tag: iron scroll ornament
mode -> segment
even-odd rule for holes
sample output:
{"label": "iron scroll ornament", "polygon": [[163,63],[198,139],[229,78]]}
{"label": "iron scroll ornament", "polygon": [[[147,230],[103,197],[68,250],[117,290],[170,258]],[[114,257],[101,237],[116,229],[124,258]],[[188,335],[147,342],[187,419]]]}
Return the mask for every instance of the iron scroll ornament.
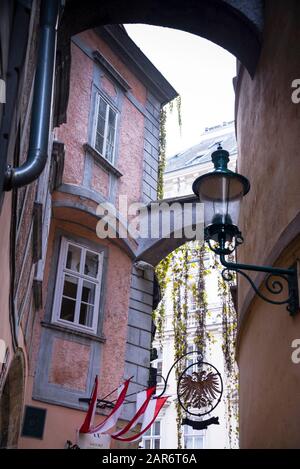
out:
{"label": "iron scroll ornament", "polygon": [[[287,304],[287,309],[292,316],[297,308],[297,306],[293,300],[295,296],[293,287],[288,276],[283,275],[275,274],[269,274],[264,278],[263,283],[267,291],[272,295],[278,295],[282,293],[284,289],[283,281],[287,284],[289,293],[287,297],[280,301],[273,300],[263,294],[255,284],[253,280],[246,273],[239,269],[233,269],[225,268],[222,272],[222,276],[225,281],[229,282],[233,280],[233,272],[239,273],[248,280],[256,294],[263,300],[275,305],[280,305]],[[276,280],[272,278],[278,278]]]}
{"label": "iron scroll ornament", "polygon": [[[225,256],[232,254],[238,245],[243,244],[243,238],[240,232],[236,235],[237,238],[233,247],[225,247],[226,239],[226,234],[220,231],[218,238],[218,244],[212,245],[209,238],[209,231],[206,229],[205,237],[205,241],[208,242],[210,249],[215,253],[220,256],[220,262],[225,267],[222,272],[222,276],[225,281],[233,281],[233,272],[240,274],[248,281],[257,295],[266,302],[276,305],[287,305],[287,310],[293,317],[299,310],[298,278],[299,272],[299,261],[288,269],[266,266],[260,266],[256,265],[231,262],[227,261]],[[256,272],[267,274],[263,281],[263,284],[270,295],[267,296],[262,293],[253,280],[245,271]],[[287,289],[288,291],[284,299],[278,300],[270,298],[275,297]]]}

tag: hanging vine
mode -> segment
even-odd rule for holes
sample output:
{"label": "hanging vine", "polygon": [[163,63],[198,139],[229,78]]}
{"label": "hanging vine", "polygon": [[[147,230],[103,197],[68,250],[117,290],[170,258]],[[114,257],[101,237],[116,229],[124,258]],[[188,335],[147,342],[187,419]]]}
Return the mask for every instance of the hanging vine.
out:
{"label": "hanging vine", "polygon": [[237,397],[238,391],[238,371],[235,359],[235,353],[237,326],[237,314],[232,301],[231,289],[235,284],[235,278],[230,282],[225,281],[222,276],[221,273],[224,267],[219,263],[215,255],[215,266],[218,270],[218,294],[221,300],[222,314],[222,349],[224,358],[225,378],[225,393],[227,420],[229,444],[230,447],[236,447],[238,439],[238,401]]}
{"label": "hanging vine", "polygon": [[158,172],[157,195],[158,199],[162,199],[164,194],[163,183],[164,172],[166,164],[166,139],[167,135],[166,133],[167,115],[167,111],[173,112],[174,107],[174,103],[176,103],[176,107],[178,119],[178,125],[181,134],[182,124],[181,99],[181,97],[177,96],[174,100],[171,101],[168,105],[161,108],[160,113],[160,120],[159,143],[159,153]]}
{"label": "hanging vine", "polygon": [[166,162],[166,127],[167,115],[167,111],[164,106],[160,111],[160,122],[159,145],[159,153],[158,172],[157,195],[158,199],[162,199],[164,191],[163,188],[163,181],[164,173]]}
{"label": "hanging vine", "polygon": [[[172,293],[173,315],[174,348],[174,361],[178,360],[183,355],[187,352],[187,327],[188,305],[188,278],[189,270],[188,265],[189,255],[187,246],[183,246],[183,248],[178,248],[173,254],[171,268],[172,266]],[[178,401],[175,404],[176,408],[177,440],[177,446],[180,450],[182,446],[182,432],[181,428],[182,416],[182,409]],[[179,361],[175,368],[176,381],[178,381],[179,377],[182,372],[185,364]]]}
{"label": "hanging vine", "polygon": [[155,322],[156,328],[156,335],[159,342],[161,348],[162,348],[164,335],[164,329],[166,313],[165,309],[166,307],[166,296],[165,294],[167,286],[170,281],[170,274],[169,269],[172,258],[172,254],[170,254],[161,261],[158,265],[155,270],[158,282],[160,286],[161,298],[162,298],[157,307],[152,314],[153,321]]}
{"label": "hanging vine", "polygon": [[[163,294],[163,299],[155,313],[155,320],[158,332],[158,337],[162,347],[165,318],[165,295],[167,286],[170,282],[171,290],[172,311],[173,315],[172,319],[174,338],[174,362],[187,352],[188,342],[188,324],[190,301],[194,300],[195,308],[194,314],[196,319],[196,331],[193,338],[197,350],[204,358],[207,351],[207,347],[214,342],[214,334],[208,331],[208,324],[211,314],[209,310],[206,290],[205,277],[212,272],[207,266],[208,261],[207,257],[208,249],[203,243],[191,242],[177,249],[159,264],[157,271]],[[230,289],[231,285],[224,281],[221,275],[222,267],[214,256],[212,267],[218,270],[218,295],[220,302],[220,312],[222,332],[222,349],[224,358],[226,411],[228,424],[228,435],[230,447],[236,447],[238,409],[237,404],[237,369],[235,361],[235,349],[237,318],[235,309],[232,302]],[[181,448],[182,436],[182,429],[181,424],[183,416],[183,410],[177,401],[175,404],[177,417],[176,416],[178,448]],[[175,369],[175,376],[177,381],[185,366],[184,361],[179,361]]]}
{"label": "hanging vine", "polygon": [[194,342],[196,346],[196,350],[201,353],[203,357],[205,356],[207,341],[209,338],[207,331],[206,324],[206,320],[208,312],[207,295],[205,289],[205,276],[208,272],[205,267],[205,258],[206,248],[204,244],[197,243],[194,251],[197,263],[198,271],[196,275],[197,282],[193,283],[193,295],[196,301],[196,313],[197,327],[194,339]]}

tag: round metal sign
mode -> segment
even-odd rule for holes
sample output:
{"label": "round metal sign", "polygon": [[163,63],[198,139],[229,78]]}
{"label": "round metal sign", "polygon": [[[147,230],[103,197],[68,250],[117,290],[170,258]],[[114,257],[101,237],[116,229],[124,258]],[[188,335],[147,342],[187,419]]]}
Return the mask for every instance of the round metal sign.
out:
{"label": "round metal sign", "polygon": [[223,383],[222,378],[218,370],[210,363],[202,361],[196,361],[185,368],[179,377],[177,388],[177,394],[178,400],[181,406],[188,414],[200,417],[208,414],[214,410],[220,402],[223,392]]}

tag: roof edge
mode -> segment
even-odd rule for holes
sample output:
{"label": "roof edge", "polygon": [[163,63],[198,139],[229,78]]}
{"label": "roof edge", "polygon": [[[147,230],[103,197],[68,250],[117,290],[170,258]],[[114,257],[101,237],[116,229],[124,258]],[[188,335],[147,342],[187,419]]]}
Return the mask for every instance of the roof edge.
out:
{"label": "roof edge", "polygon": [[138,47],[121,25],[116,24],[114,25],[108,25],[95,28],[96,32],[111,45],[115,53],[119,55],[131,66],[138,77],[143,80],[147,87],[160,102],[162,104],[166,104],[178,96],[178,93],[166,79],[162,74],[152,63],[147,57]]}

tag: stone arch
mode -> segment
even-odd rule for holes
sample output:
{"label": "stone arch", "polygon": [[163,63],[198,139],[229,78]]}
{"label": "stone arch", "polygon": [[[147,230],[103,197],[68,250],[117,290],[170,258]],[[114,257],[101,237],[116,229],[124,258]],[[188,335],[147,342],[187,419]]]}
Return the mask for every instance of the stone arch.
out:
{"label": "stone arch", "polygon": [[[204,221],[203,204],[200,204],[196,196],[184,196],[182,197],[176,197],[159,201],[160,214],[155,210],[157,217],[157,232],[156,236],[152,236],[152,232],[148,232],[148,236],[143,238],[139,238],[135,261],[138,262],[142,261],[155,267],[163,258],[180,246],[187,242],[195,240],[204,241]],[[153,213],[151,208],[158,205],[156,201],[148,205],[148,209],[145,215],[145,224],[150,228],[153,224]],[[162,212],[166,215],[165,221]]]}
{"label": "stone arch", "polygon": [[5,382],[0,402],[0,448],[17,448],[17,446],[20,430],[22,412],[24,396],[25,378],[25,360],[24,355],[21,349],[18,349],[10,365],[8,373]]}
{"label": "stone arch", "polygon": [[[250,5],[248,0],[182,0],[143,0],[128,0],[124,3],[117,0],[86,0],[84,10],[82,8],[82,2],[70,0],[66,4],[58,32],[57,77],[59,81],[57,93],[60,97],[56,100],[55,119],[56,126],[66,121],[66,112],[68,101],[68,87],[71,57],[70,50],[70,40],[72,36],[88,29],[109,25],[132,23],[142,23],[173,28],[188,32],[208,39],[232,53],[246,68],[253,78],[261,50],[264,11],[262,0],[253,0]],[[116,47],[120,46],[120,38],[116,37]]]}

